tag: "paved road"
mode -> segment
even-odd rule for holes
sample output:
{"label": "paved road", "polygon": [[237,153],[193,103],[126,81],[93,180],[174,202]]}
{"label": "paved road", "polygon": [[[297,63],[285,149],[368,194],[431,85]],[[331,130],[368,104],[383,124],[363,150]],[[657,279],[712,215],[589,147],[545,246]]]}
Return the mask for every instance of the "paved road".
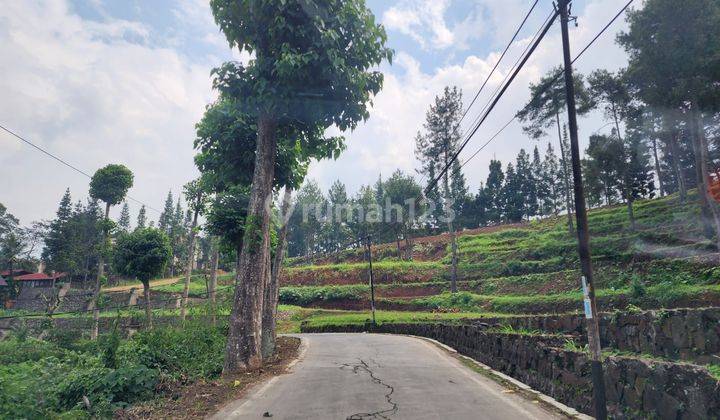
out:
{"label": "paved road", "polygon": [[435,345],[424,340],[402,336],[367,334],[301,334],[307,345],[305,354],[289,373],[278,377],[250,391],[247,399],[234,402],[214,416],[218,419],[262,419],[266,411],[274,419],[470,419],[552,419],[558,417],[491,380],[469,369]]}

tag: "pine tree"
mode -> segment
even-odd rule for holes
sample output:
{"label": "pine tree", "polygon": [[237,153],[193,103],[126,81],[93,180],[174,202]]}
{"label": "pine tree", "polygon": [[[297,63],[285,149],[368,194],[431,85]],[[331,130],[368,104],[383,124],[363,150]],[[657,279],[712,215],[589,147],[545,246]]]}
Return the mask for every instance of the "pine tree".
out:
{"label": "pine tree", "polygon": [[489,172],[485,186],[485,195],[487,222],[495,224],[500,223],[503,219],[504,204],[503,199],[503,187],[505,179],[505,176],[502,170],[502,165],[500,161],[494,159],[490,161]]}
{"label": "pine tree", "polygon": [[345,218],[348,199],[345,185],[337,179],[331,186],[328,192],[329,211],[327,217],[330,250],[338,250],[349,238],[349,234]]}
{"label": "pine tree", "polygon": [[[451,255],[451,291],[455,292],[457,288],[457,245],[455,228],[453,224],[455,215],[453,207],[454,203],[463,202],[467,193],[459,166],[453,166],[450,160],[458,149],[462,135],[459,124],[462,117],[462,92],[456,87],[450,88],[446,86],[442,96],[435,97],[435,101],[426,114],[426,121],[424,125],[425,135],[419,134],[416,138],[416,155],[421,162],[422,172],[426,175],[437,174],[445,168],[449,169],[444,172],[440,184],[442,190],[443,206],[444,212],[443,217],[450,235]],[[434,178],[428,178],[429,183],[434,182]]]}
{"label": "pine tree", "polygon": [[544,209],[542,213],[545,216],[553,215],[557,216],[564,200],[563,201],[562,175],[558,160],[551,143],[549,141],[542,164],[541,181],[546,194],[541,202]]}
{"label": "pine tree", "polygon": [[47,269],[58,271],[71,272],[76,269],[73,251],[73,242],[69,236],[68,225],[73,213],[73,209],[72,200],[69,188],[67,188],[59,204],[55,219],[50,222],[49,226],[44,238],[45,246],[42,253],[42,258],[47,264]]}
{"label": "pine tree", "polygon": [[515,167],[518,185],[522,199],[522,208],[520,210],[523,218],[527,218],[528,220],[532,217],[537,215],[538,211],[538,205],[536,181],[533,173],[531,160],[525,149],[521,149],[517,157]]}
{"label": "pine tree", "polygon": [[485,186],[481,181],[478,192],[475,196],[472,205],[472,213],[475,227],[479,227],[486,226],[488,223],[487,208],[488,210],[488,203]]}
{"label": "pine tree", "polygon": [[522,182],[515,169],[512,163],[508,163],[505,173],[505,183],[502,190],[502,196],[504,213],[504,217],[507,222],[514,223],[522,221],[525,202],[522,190]]}
{"label": "pine tree", "polygon": [[136,225],[138,229],[145,228],[147,223],[146,210],[146,209],[145,205],[142,205],[138,213]]}
{"label": "pine tree", "polygon": [[129,207],[127,203],[128,202],[124,202],[118,221],[118,226],[122,231],[126,233],[130,231],[130,216]]}
{"label": "pine tree", "polygon": [[163,211],[162,211],[158,220],[158,228],[170,236],[173,220],[174,202],[171,190],[170,192],[169,190],[166,200]]}

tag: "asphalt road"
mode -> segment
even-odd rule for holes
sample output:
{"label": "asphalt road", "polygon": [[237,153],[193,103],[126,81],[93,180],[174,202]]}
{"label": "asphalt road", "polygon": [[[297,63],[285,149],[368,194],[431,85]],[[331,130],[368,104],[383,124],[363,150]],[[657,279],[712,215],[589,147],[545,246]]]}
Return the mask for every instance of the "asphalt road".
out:
{"label": "asphalt road", "polygon": [[290,373],[275,378],[249,391],[247,398],[231,403],[214,416],[218,419],[260,419],[270,417],[274,419],[475,419],[551,419],[559,417],[490,379],[469,369],[442,349],[424,340],[402,336],[367,334],[300,334],[307,346],[299,362],[292,367]]}

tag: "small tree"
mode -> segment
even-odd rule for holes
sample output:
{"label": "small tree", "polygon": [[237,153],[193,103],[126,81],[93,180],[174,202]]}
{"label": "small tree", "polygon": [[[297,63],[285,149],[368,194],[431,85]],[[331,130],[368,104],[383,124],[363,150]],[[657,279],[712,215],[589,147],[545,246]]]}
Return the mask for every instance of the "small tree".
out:
{"label": "small tree", "polygon": [[155,228],[140,228],[128,234],[121,236],[117,242],[115,256],[115,264],[119,272],[125,275],[135,277],[143,283],[146,315],[146,324],[148,328],[152,328],[152,311],[150,299],[150,287],[149,282],[152,278],[162,274],[171,257],[172,250],[169,239],[165,233]]}
{"label": "small tree", "polygon": [[187,183],[184,187],[184,193],[189,207],[193,215],[189,233],[188,244],[187,258],[185,270],[185,281],[183,291],[183,297],[181,309],[181,317],[183,321],[185,320],[189,296],[189,291],[192,271],[192,267],[195,254],[195,241],[197,229],[198,216],[205,211],[206,201],[206,194],[203,188],[202,179],[197,179]]}
{"label": "small tree", "polygon": [[128,168],[123,165],[117,164],[110,164],[96,171],[91,180],[90,185],[90,196],[94,199],[105,202],[105,209],[103,229],[103,241],[99,258],[96,279],[94,301],[95,299],[95,306],[93,311],[94,325],[91,334],[92,339],[98,338],[99,314],[98,300],[100,293],[101,280],[104,275],[104,260],[107,253],[109,235],[111,226],[109,222],[109,213],[111,205],[117,205],[123,201],[128,191],[133,186],[133,174]]}

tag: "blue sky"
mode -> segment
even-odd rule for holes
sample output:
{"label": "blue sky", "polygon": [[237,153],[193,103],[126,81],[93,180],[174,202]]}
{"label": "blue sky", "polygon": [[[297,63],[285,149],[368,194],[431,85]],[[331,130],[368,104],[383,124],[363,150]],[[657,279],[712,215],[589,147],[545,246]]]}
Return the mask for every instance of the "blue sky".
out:
{"label": "blue sky", "polygon": [[[247,55],[231,50],[214,23],[206,0],[44,0],[28,1],[0,0],[0,94],[0,122],[90,173],[110,162],[124,163],[136,173],[136,184],[130,194],[154,208],[160,208],[169,189],[176,195],[184,183],[198,176],[192,161],[194,126],[216,94],[211,89],[210,70],[226,60],[247,60]],[[350,194],[397,169],[412,173],[417,164],[413,155],[415,134],[421,127],[427,107],[446,85],[457,85],[464,90],[467,105],[532,2],[523,0],[367,0],[378,21],[385,25],[391,47],[397,52],[393,65],[382,65],[386,86],[375,99],[369,122],[346,134],[348,149],[338,160],[313,163],[309,176],[326,190],[337,178],[346,184]],[[0,201],[24,223],[52,217],[62,193],[68,186],[76,199],[85,199],[88,180],[0,132]],[[528,85],[560,62],[559,29],[556,25],[463,155],[465,159],[506,121],[527,99]],[[522,148],[545,147],[551,136],[538,143],[524,137],[519,125],[514,124],[463,169],[474,192],[486,175],[488,161],[495,156],[507,163]],[[625,0],[576,0],[573,12],[579,17],[579,26],[570,32],[575,52],[621,8]],[[613,43],[615,33],[626,25],[621,19],[578,64],[578,71],[587,72],[600,67],[612,70],[625,65],[625,54]],[[477,104],[483,105],[552,8],[550,0],[541,1]],[[599,114],[580,120],[581,140],[604,124]],[[469,112],[470,118],[476,115],[477,107]],[[133,214],[138,206],[130,203]]]}

